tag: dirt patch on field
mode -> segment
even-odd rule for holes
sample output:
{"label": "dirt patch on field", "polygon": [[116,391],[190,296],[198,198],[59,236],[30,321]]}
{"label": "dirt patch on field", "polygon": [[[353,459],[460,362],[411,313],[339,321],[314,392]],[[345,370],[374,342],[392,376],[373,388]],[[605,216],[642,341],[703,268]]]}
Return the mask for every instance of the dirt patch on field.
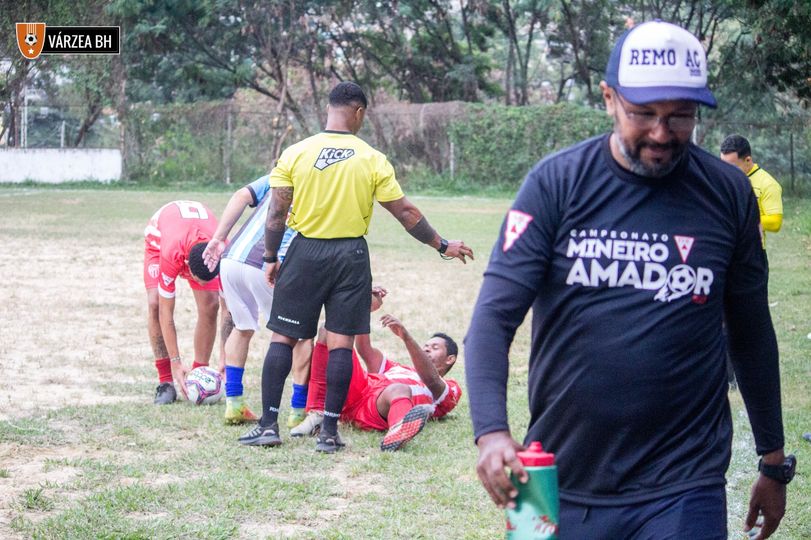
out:
{"label": "dirt patch on field", "polygon": [[[0,447],[0,463],[7,476],[0,479],[0,537],[5,538],[16,538],[20,537],[11,533],[10,524],[19,507],[25,504],[26,494],[38,489],[47,487],[47,498],[52,501],[56,495],[63,497],[67,495],[59,490],[59,486],[71,481],[81,472],[79,468],[52,463],[48,460],[67,460],[87,457],[87,449],[66,447],[52,448],[35,448],[3,443]],[[47,517],[47,512],[29,512],[25,516],[33,521]]]}
{"label": "dirt patch on field", "polygon": [[72,245],[63,242],[33,241],[29,238],[9,238],[2,236],[11,253],[28,253],[26,260],[39,261],[33,265],[11,258],[0,259],[0,272],[5,282],[0,295],[4,323],[0,329],[0,380],[14,381],[13,390],[0,397],[0,421],[28,415],[39,409],[54,409],[70,405],[88,405],[113,402],[133,398],[104,392],[103,383],[120,380],[117,372],[121,362],[148,361],[149,355],[145,329],[132,327],[132,319],[142,320],[146,308],[137,302],[145,295],[138,287],[138,274],[131,267],[119,272],[110,270],[121,266],[121,260],[138,260],[137,251],[130,247],[112,247],[108,245]]}

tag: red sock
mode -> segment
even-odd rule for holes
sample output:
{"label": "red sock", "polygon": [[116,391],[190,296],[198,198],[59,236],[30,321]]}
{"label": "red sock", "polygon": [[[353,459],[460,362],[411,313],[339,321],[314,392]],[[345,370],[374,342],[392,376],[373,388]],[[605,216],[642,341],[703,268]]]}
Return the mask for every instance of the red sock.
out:
{"label": "red sock", "polygon": [[326,387],[326,372],[329,355],[328,347],[322,343],[316,343],[312,352],[309,385],[306,408],[307,411],[314,410],[319,411],[323,411],[325,407]]}
{"label": "red sock", "polygon": [[389,428],[390,428],[403,419],[408,412],[414,405],[411,398],[403,397],[396,398],[391,402],[388,414],[387,421]]}
{"label": "red sock", "polygon": [[170,359],[168,357],[155,360],[155,365],[158,372],[159,380],[160,383],[169,383],[173,382],[173,376],[172,376]]}
{"label": "red sock", "polygon": [[198,368],[196,367],[206,366],[207,368],[208,364],[206,364],[200,363],[196,361],[192,363],[192,370]]}

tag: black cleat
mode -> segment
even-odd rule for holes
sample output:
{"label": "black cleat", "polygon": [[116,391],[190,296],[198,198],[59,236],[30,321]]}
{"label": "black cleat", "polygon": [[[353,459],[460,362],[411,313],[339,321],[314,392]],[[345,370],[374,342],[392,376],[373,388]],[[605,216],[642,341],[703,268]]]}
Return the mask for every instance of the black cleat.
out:
{"label": "black cleat", "polygon": [[338,433],[334,434],[329,434],[322,430],[319,434],[316,440],[316,444],[315,448],[316,452],[326,453],[331,454],[336,452],[341,448],[345,446]]}
{"label": "black cleat", "polygon": [[279,435],[278,424],[279,423],[275,422],[269,426],[258,425],[237,439],[240,444],[251,446],[266,446],[273,447],[281,445],[282,441]]}
{"label": "black cleat", "polygon": [[177,393],[173,383],[165,382],[167,383],[162,383],[157,387],[155,397],[153,403],[157,405],[165,405],[170,404],[177,400]]}

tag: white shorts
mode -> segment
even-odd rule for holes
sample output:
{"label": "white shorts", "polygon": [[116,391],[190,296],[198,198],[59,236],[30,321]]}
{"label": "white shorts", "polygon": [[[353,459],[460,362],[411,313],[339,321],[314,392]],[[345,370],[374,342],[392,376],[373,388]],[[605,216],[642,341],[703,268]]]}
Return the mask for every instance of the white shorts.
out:
{"label": "white shorts", "polygon": [[229,259],[222,259],[220,263],[220,273],[219,273],[226,304],[231,314],[236,330],[258,330],[260,313],[264,316],[266,322],[271,310],[273,298],[273,289],[267,283],[264,272],[256,267]]}

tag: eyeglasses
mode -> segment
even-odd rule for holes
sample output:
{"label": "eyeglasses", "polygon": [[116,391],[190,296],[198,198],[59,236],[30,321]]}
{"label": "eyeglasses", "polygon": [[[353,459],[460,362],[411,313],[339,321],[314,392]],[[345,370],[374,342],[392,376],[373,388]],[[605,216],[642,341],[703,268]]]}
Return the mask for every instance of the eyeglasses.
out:
{"label": "eyeglasses", "polygon": [[663,117],[651,112],[640,112],[628,111],[624,103],[624,99],[619,96],[619,93],[615,92],[614,93],[625,115],[634,127],[641,130],[652,130],[661,122],[670,130],[676,132],[691,132],[696,124],[696,119],[695,114],[688,115],[684,114],[669,115]]}

